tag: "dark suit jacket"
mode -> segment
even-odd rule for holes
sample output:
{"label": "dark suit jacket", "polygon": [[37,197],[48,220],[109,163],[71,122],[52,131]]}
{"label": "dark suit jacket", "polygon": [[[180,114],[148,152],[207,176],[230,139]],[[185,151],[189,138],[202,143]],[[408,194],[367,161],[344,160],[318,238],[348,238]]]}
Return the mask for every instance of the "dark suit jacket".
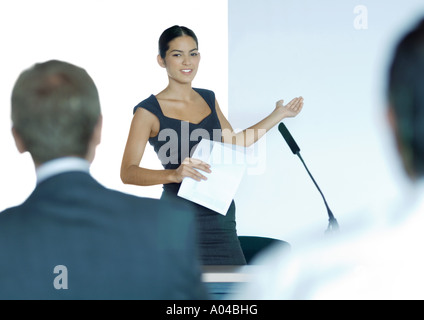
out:
{"label": "dark suit jacket", "polygon": [[194,215],[186,208],[154,199],[140,198],[107,189],[94,180],[88,173],[70,172],[55,176],[39,184],[32,194],[22,205],[7,210],[0,214],[0,299],[77,299],[102,299],[193,300],[206,298],[201,276],[196,247]]}

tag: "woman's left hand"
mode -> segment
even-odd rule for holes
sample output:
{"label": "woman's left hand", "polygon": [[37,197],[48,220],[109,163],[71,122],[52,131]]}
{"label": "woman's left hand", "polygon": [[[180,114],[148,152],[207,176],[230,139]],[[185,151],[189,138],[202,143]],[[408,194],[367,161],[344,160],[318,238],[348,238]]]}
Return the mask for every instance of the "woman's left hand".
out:
{"label": "woman's left hand", "polygon": [[282,117],[283,118],[291,118],[297,116],[301,111],[303,107],[303,103],[304,101],[303,97],[297,97],[299,98],[295,98],[292,100],[286,105],[284,105],[284,100],[280,100],[276,103],[276,107],[275,111],[279,113]]}

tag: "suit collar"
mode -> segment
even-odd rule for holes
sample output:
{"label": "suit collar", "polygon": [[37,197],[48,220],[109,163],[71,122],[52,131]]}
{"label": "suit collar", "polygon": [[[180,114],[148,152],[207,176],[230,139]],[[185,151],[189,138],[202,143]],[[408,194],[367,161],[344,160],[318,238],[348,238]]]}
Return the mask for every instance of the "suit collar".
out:
{"label": "suit collar", "polygon": [[63,173],[70,172],[82,172],[89,173],[90,163],[86,160],[81,158],[75,157],[65,157],[46,162],[42,165],[36,169],[37,181],[37,185],[46,180],[52,177]]}

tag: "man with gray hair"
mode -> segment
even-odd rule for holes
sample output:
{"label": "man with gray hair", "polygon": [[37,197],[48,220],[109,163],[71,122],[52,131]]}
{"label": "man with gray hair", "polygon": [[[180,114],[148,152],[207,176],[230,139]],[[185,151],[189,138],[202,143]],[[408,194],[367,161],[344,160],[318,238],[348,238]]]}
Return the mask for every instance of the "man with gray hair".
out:
{"label": "man with gray hair", "polygon": [[173,205],[155,199],[141,198],[108,189],[98,183],[89,173],[90,164],[94,160],[96,148],[101,138],[102,118],[98,92],[94,82],[85,70],[69,63],[58,61],[50,61],[33,66],[21,74],[15,84],[12,95],[12,131],[18,150],[30,153],[36,167],[37,185],[34,191],[23,204],[0,213],[0,299],[55,299],[108,299],[134,299],[163,300],[204,299],[205,295],[197,253],[194,215],[185,207]]}

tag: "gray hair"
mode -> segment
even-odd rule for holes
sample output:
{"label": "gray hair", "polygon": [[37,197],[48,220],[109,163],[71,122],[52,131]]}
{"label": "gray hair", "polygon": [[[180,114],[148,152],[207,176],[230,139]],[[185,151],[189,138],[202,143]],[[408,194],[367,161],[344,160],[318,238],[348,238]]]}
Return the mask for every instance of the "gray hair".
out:
{"label": "gray hair", "polygon": [[16,82],[12,94],[12,119],[14,130],[19,134],[26,149],[32,156],[34,161],[39,164],[64,156],[74,156],[85,157],[88,151],[88,147],[101,113],[99,97],[95,83],[85,70],[69,63],[54,60],[43,63],[37,64],[22,73]]}

